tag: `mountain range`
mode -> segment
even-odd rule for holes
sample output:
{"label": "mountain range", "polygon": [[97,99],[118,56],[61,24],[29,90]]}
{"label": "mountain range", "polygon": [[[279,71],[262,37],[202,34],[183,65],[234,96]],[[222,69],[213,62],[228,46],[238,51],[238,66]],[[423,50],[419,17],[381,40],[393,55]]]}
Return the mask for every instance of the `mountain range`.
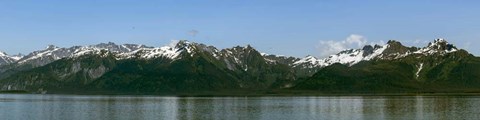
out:
{"label": "mountain range", "polygon": [[436,39],[427,46],[421,48],[404,46],[400,42],[393,40],[388,41],[386,45],[367,45],[359,49],[349,49],[322,59],[311,56],[301,58],[273,55],[259,52],[249,45],[222,49],[207,45],[183,40],[168,46],[156,47],[134,44],[128,44],[118,45],[114,43],[103,43],[95,45],[62,48],[51,45],[44,49],[32,52],[26,55],[9,55],[0,51],[0,89],[4,91],[19,90],[33,92],[64,93],[110,93],[133,94],[170,94],[174,95],[195,93],[202,94],[234,94],[269,93],[273,91],[308,91],[320,93],[407,93],[430,92],[476,92],[480,90],[480,59],[463,50],[457,48],[443,39]]}

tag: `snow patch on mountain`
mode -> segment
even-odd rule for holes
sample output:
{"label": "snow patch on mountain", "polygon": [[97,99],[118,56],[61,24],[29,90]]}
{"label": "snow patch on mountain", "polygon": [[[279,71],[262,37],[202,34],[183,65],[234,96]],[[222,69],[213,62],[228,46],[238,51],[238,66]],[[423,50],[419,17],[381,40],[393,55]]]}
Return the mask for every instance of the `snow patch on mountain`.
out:
{"label": "snow patch on mountain", "polygon": [[9,57],[11,58],[15,61],[17,61],[23,58],[25,56],[21,54],[17,54],[19,55],[14,55]]}
{"label": "snow patch on mountain", "polygon": [[137,58],[150,59],[154,58],[165,57],[171,59],[175,59],[179,56],[182,51],[181,49],[177,48],[173,48],[169,46],[163,46],[165,47],[153,48],[143,48],[127,53],[123,53],[118,55],[117,59],[124,59]]}
{"label": "snow patch on mountain", "polygon": [[42,59],[46,57],[47,56],[53,58],[55,60],[61,59],[62,58],[67,56],[65,55],[55,54],[58,53],[63,53],[60,50],[62,49],[56,46],[50,45],[44,50],[38,51],[36,51],[26,56],[22,59],[21,59],[17,62],[21,64],[24,63],[25,63],[31,60],[40,59]]}
{"label": "snow patch on mountain", "polygon": [[23,55],[20,54],[11,56],[4,52],[0,51],[0,65],[2,65],[14,63],[24,57],[23,56]]}
{"label": "snow patch on mountain", "polygon": [[[185,40],[181,40],[177,41],[176,40],[166,46],[161,47],[157,47],[147,48],[146,47],[138,49],[134,51],[119,54],[117,58],[118,59],[125,59],[136,58],[149,59],[163,57],[168,58],[174,60],[181,59],[180,57],[183,53],[187,54],[191,57],[193,57],[197,54],[200,54],[196,52],[203,52],[211,55],[218,60],[220,57],[219,50],[212,46],[209,46],[202,44],[191,42]],[[171,44],[174,43],[175,45]]]}
{"label": "snow patch on mountain", "polygon": [[[25,56],[9,56],[0,51],[0,64],[4,63],[13,63],[26,64],[24,63],[34,64],[34,66],[41,66],[62,58],[74,58],[86,55],[93,54],[108,55],[103,53],[113,54],[117,60],[138,58],[145,59],[150,59],[162,57],[174,60],[179,60],[183,55],[193,57],[197,55],[211,57],[206,59],[215,59],[224,62],[229,69],[240,69],[247,70],[249,66],[243,66],[255,55],[261,55],[268,64],[286,64],[293,67],[312,68],[323,67],[338,63],[352,66],[362,61],[366,61],[378,59],[398,59],[415,54],[428,55],[439,53],[444,54],[458,51],[457,48],[443,39],[436,39],[426,47],[420,49],[413,47],[406,47],[395,41],[390,41],[385,45],[374,45],[376,46],[367,45],[361,49],[350,49],[342,51],[337,54],[331,55],[326,58],[320,59],[309,55],[304,58],[286,57],[282,55],[275,55],[264,53],[259,53],[249,45],[242,47],[238,46],[236,47],[219,50],[215,47],[184,40],[175,41],[163,47],[149,47],[144,45],[134,44],[126,44],[118,45],[112,42],[86,46],[76,46],[68,48],[61,48],[51,45],[44,50],[35,51]],[[254,51],[255,54],[250,54]]]}
{"label": "snow patch on mountain", "polygon": [[[430,55],[435,54],[446,55],[444,54],[455,52],[459,50],[454,45],[450,44],[444,39],[436,39],[426,47],[419,49],[413,47],[409,48],[402,45],[396,41],[391,41],[387,44],[382,46],[376,45],[373,47],[368,45],[361,49],[350,49],[342,51],[339,53],[334,55],[330,55],[329,57],[323,59],[319,59],[312,56],[308,56],[297,61],[292,64],[295,67],[301,66],[309,68],[330,66],[331,65],[337,63],[343,64],[351,66],[356,64],[362,61],[367,61],[377,59],[398,59],[406,57],[413,54]],[[385,50],[389,49],[388,52]]]}
{"label": "snow patch on mountain", "polygon": [[[373,53],[369,55],[364,57],[363,60],[371,60],[378,56],[381,56],[384,51],[388,48],[389,48],[390,45],[388,44],[383,46],[382,45],[379,49],[375,49]],[[360,62],[359,60],[357,63]]]}
{"label": "snow patch on mountain", "polygon": [[292,57],[288,57],[284,55],[277,55],[265,53],[260,53],[261,57],[262,55],[264,59],[265,60],[269,63],[272,64],[276,64],[278,63],[290,65],[296,60],[294,59],[298,59],[299,58]]}
{"label": "snow patch on mountain", "polygon": [[4,52],[1,52],[0,50],[0,65],[9,64],[15,62],[16,60]]}
{"label": "snow patch on mountain", "polygon": [[150,48],[144,45],[132,44],[128,44],[118,45],[114,43],[110,42],[108,43],[101,43],[96,45],[82,46],[75,46],[68,48],[61,48],[53,45],[49,45],[45,48],[47,49],[35,51],[23,57],[20,56],[16,58],[19,65],[24,64],[30,64],[34,66],[42,66],[44,65],[60,59],[67,58],[74,58],[86,55],[92,54],[96,54],[101,55],[104,57],[109,54],[101,54],[104,53],[113,53],[117,54],[129,52],[142,48]]}
{"label": "snow patch on mountain", "polygon": [[454,45],[449,43],[444,39],[440,38],[441,39],[435,39],[434,42],[429,43],[429,45],[428,46],[423,48],[419,50],[414,52],[416,54],[420,54],[429,55],[438,53],[443,54],[450,53],[458,51],[458,50]]}
{"label": "snow patch on mountain", "polygon": [[293,63],[294,66],[297,66],[301,64],[305,64],[309,65],[306,67],[310,68],[323,65],[324,64],[320,62],[324,60],[321,60],[313,56],[309,56],[311,55],[307,56],[306,57],[299,60]]}
{"label": "snow patch on mountain", "polygon": [[419,76],[419,74],[423,68],[423,63],[420,63],[418,70],[416,73],[416,78],[420,77]]}
{"label": "snow patch on mountain", "polygon": [[88,47],[88,46],[86,47],[81,47],[78,49],[76,49],[70,57],[79,57],[84,55],[93,54],[100,54],[100,53],[102,49],[93,47]]}
{"label": "snow patch on mountain", "polygon": [[353,49],[345,50],[339,53],[334,55],[330,55],[329,57],[323,59],[319,59],[315,57],[311,56],[308,56],[295,62],[295,63],[292,65],[297,66],[304,64],[310,64],[306,66],[310,67],[308,68],[315,67],[322,67],[329,66],[336,63],[345,64],[350,66],[358,63],[362,61],[367,61],[382,55],[383,51],[389,47],[388,43],[387,45],[381,46],[373,50],[373,53],[369,53],[367,50],[359,49]]}
{"label": "snow patch on mountain", "polygon": [[0,51],[0,57],[2,56],[6,56],[8,55],[4,52]]}

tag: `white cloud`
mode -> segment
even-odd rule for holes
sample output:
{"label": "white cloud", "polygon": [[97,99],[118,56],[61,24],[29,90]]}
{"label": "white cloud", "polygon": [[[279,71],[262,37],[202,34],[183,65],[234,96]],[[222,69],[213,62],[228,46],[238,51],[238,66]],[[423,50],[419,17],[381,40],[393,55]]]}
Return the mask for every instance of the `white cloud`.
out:
{"label": "white cloud", "polygon": [[[355,48],[355,49],[360,48],[367,44],[368,42],[367,38],[361,35],[355,34],[350,34],[346,39],[341,41],[336,40],[326,40],[328,41],[323,40],[319,41],[319,46],[318,44],[317,48],[320,52],[320,57],[326,57],[330,55],[336,54],[341,51],[348,49]],[[384,43],[383,41],[379,41],[377,42],[370,42],[371,45],[376,44],[383,45]]]}
{"label": "white cloud", "polygon": [[169,44],[168,45],[168,46],[173,48],[174,47],[176,46],[179,41],[180,40],[171,40]]}
{"label": "white cloud", "polygon": [[320,45],[316,47],[319,49],[321,58],[322,57],[325,57],[330,55],[335,54],[343,50],[347,49],[347,46],[345,45],[345,41],[339,41],[341,42],[335,41],[330,40],[328,41],[320,41]]}
{"label": "white cloud", "polygon": [[343,42],[346,42],[348,44],[357,44],[358,47],[362,46],[367,43],[367,41],[365,37],[360,35],[354,34],[352,34],[348,37],[347,37],[346,41]]}

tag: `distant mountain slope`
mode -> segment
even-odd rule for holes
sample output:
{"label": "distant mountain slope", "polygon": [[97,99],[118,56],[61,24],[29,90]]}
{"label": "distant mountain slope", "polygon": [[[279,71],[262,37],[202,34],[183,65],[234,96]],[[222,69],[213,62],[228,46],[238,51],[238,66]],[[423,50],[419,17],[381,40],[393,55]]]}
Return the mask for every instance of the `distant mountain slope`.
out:
{"label": "distant mountain slope", "polygon": [[268,61],[257,51],[250,46],[242,47],[238,46],[233,48],[218,50],[215,47],[202,44],[185,41],[180,41],[173,47],[169,47],[153,48],[145,47],[126,52],[116,52],[109,49],[102,49],[91,52],[85,52],[80,55],[71,56],[60,59],[46,65],[13,74],[6,78],[0,81],[1,88],[5,90],[22,89],[33,91],[40,89],[45,90],[68,91],[79,90],[99,90],[119,92],[137,92],[142,93],[165,92],[209,91],[245,89],[260,89],[281,88],[290,85],[295,78],[294,71],[287,65]]}
{"label": "distant mountain slope", "polygon": [[[381,54],[374,60],[364,61],[354,64],[347,65],[335,64],[324,68],[318,71],[315,75],[296,84],[295,89],[318,90],[324,92],[372,93],[411,92],[480,92],[480,58],[475,57],[464,50],[457,49],[455,46],[442,39],[437,39],[426,47],[419,49],[397,46],[395,50],[385,49],[384,53],[388,50],[388,54]],[[392,42],[389,42],[390,47]]]}
{"label": "distant mountain slope", "polygon": [[48,91],[52,93],[76,93],[100,91],[114,93],[143,94],[167,94],[186,93],[252,91],[287,90],[308,90],[329,93],[376,93],[431,92],[480,92],[480,59],[461,49],[457,48],[443,39],[436,39],[427,46],[421,48],[404,46],[400,42],[392,40],[384,45],[367,45],[360,49],[348,49],[323,59],[310,56],[303,58],[288,57],[261,53],[249,45],[222,49],[218,49],[213,46],[182,40],[173,45],[160,47],[149,47],[144,45],[128,44],[119,45],[112,43],[103,43],[95,45],[64,48],[50,46],[43,50],[36,51],[24,56],[9,56],[3,53],[0,56],[3,63],[0,67],[0,90]]}
{"label": "distant mountain slope", "polygon": [[12,63],[16,61],[17,60],[13,57],[9,56],[4,52],[0,51],[0,65],[3,65]]}
{"label": "distant mountain slope", "polygon": [[83,46],[75,46],[68,48],[62,48],[52,45],[48,45],[45,49],[32,52],[24,56],[22,55],[8,56],[11,61],[4,64],[0,64],[0,79],[7,77],[12,74],[23,71],[32,69],[33,68],[40,67],[61,59],[66,58],[71,58],[80,56],[88,54],[95,54],[93,53],[99,54],[103,50],[118,54],[123,53],[130,52],[142,48],[150,48],[144,45],[128,44],[118,45],[111,43],[103,43],[95,45]]}

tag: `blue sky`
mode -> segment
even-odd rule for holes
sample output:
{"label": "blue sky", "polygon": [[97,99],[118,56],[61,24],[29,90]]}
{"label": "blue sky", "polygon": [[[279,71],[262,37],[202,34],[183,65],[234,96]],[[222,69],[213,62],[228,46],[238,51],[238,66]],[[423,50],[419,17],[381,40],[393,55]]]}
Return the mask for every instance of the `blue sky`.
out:
{"label": "blue sky", "polygon": [[[323,56],[335,52],[336,48],[328,48],[339,44],[341,48],[359,47],[359,45],[385,42],[391,39],[398,40],[407,45],[424,46],[435,38],[444,38],[458,47],[468,50],[476,55],[480,55],[480,48],[475,46],[480,43],[480,2],[472,1],[457,2],[453,0],[402,0],[396,1],[378,0],[311,0],[235,0],[158,0],[153,1],[127,0],[81,0],[76,1],[54,0],[2,0],[0,4],[0,51],[4,51],[10,54],[22,53],[26,54],[34,50],[42,49],[50,43],[62,47],[69,47],[75,45],[83,45],[96,44],[101,42],[134,43],[156,46],[167,45],[172,39],[184,39],[216,46],[222,48],[250,44],[262,52],[300,57],[308,55]],[[348,38],[361,41],[353,43],[345,42]],[[191,30],[198,32],[194,35],[189,34]]]}

